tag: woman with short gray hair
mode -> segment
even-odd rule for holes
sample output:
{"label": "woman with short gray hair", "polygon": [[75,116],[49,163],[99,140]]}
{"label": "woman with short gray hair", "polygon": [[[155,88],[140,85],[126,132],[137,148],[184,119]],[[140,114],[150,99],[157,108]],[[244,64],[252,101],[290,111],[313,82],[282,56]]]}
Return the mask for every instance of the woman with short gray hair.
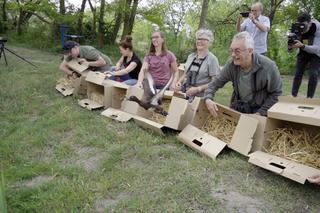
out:
{"label": "woman with short gray hair", "polygon": [[186,93],[187,99],[195,96],[202,97],[206,88],[213,78],[215,76],[220,72],[219,63],[217,57],[209,51],[209,47],[210,47],[213,41],[213,34],[210,30],[206,29],[199,29],[196,33],[196,52],[192,53],[189,55],[185,64],[185,69],[183,74],[177,82],[176,85],[176,91],[181,91]]}

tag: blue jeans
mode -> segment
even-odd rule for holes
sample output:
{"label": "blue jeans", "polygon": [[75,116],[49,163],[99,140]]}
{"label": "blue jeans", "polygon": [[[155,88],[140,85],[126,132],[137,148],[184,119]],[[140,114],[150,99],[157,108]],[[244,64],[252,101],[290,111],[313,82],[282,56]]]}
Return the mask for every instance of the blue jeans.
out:
{"label": "blue jeans", "polygon": [[309,77],[308,84],[307,97],[312,99],[314,95],[316,90],[318,80],[318,76],[320,71],[320,57],[314,54],[310,54],[303,51],[298,54],[297,58],[295,76],[293,81],[292,90],[292,94],[293,96],[297,96],[302,80],[304,72],[308,64],[309,64]]}
{"label": "blue jeans", "polygon": [[[137,80],[136,79],[132,79],[129,74],[124,74],[126,75],[118,76],[112,76],[108,79],[124,83],[125,84],[131,86],[135,85],[137,82]],[[112,67],[111,70],[111,72],[115,72],[115,67]]]}

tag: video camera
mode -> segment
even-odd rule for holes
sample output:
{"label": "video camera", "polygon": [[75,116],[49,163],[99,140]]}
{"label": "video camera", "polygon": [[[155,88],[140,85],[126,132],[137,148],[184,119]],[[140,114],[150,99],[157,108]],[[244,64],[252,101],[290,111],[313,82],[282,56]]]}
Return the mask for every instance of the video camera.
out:
{"label": "video camera", "polygon": [[240,12],[240,15],[245,18],[249,17],[249,14],[251,13],[247,12]]}
{"label": "video camera", "polygon": [[0,37],[0,43],[4,43],[8,41],[7,38]]}
{"label": "video camera", "polygon": [[302,23],[296,22],[298,23],[293,23],[291,27],[290,33],[288,35],[288,45],[291,45],[295,43],[295,40],[301,40],[302,33],[303,33],[306,27],[304,23]]}

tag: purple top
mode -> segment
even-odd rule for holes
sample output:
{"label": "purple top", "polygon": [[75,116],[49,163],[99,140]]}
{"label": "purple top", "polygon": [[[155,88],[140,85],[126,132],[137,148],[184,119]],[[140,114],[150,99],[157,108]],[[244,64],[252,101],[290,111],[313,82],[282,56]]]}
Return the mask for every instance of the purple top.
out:
{"label": "purple top", "polygon": [[156,86],[164,86],[169,80],[171,76],[171,63],[176,61],[176,57],[175,56],[171,51],[167,51],[166,53],[158,56],[154,55],[149,55],[145,56],[144,61],[148,63],[149,67],[149,70],[148,70],[152,77],[154,81]]}

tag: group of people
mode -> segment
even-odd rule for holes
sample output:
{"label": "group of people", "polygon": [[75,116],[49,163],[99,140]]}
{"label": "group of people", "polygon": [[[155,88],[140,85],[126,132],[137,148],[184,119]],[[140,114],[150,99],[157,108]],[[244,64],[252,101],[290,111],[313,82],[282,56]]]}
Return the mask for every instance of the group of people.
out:
{"label": "group of people", "polygon": [[[282,95],[282,81],[276,64],[272,60],[265,56],[267,52],[267,35],[270,28],[270,22],[268,17],[262,15],[263,8],[261,3],[254,3],[251,7],[251,13],[241,24],[241,15],[237,20],[236,28],[238,32],[233,38],[229,50],[230,58],[221,71],[217,57],[209,50],[214,39],[211,31],[207,29],[201,29],[196,32],[195,51],[189,55],[186,61],[183,75],[179,77],[176,56],[166,48],[165,35],[162,31],[152,32],[150,48],[142,62],[135,53],[132,44],[132,39],[129,35],[120,43],[119,48],[122,56],[114,67],[110,58],[91,46],[81,46],[74,42],[66,42],[64,47],[65,53],[64,59],[59,68],[73,79],[79,76],[67,66],[67,62],[73,58],[80,58],[80,63],[86,64],[93,70],[107,73],[111,75],[110,79],[123,82],[128,85],[142,87],[142,82],[147,72],[151,73],[156,89],[162,89],[173,76],[173,80],[170,86],[170,90],[185,92],[188,99],[196,96],[203,97],[208,109],[213,116],[218,116],[218,109],[214,101],[214,94],[228,82],[233,82],[233,93],[231,98],[230,107],[240,112],[256,114],[266,116],[269,108],[278,101],[278,96]],[[305,24],[305,29],[302,33],[302,39],[295,41],[290,48],[299,48],[299,52],[297,57],[296,72],[293,83],[292,96],[297,96],[304,70],[309,62],[310,66],[307,97],[312,98],[316,89],[318,74],[320,70],[320,25],[318,21],[311,19],[310,15],[304,13],[298,17],[298,22]],[[320,183],[320,177],[312,177],[309,181]]]}

